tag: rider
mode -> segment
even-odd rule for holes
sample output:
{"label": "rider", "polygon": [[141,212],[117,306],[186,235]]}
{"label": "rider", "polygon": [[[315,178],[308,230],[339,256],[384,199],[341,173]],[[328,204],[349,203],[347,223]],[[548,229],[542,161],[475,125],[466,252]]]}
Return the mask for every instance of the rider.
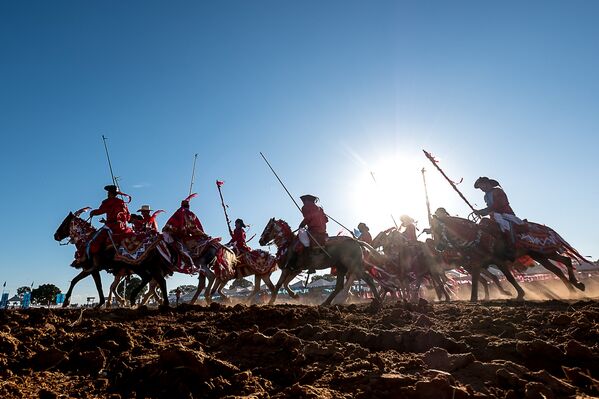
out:
{"label": "rider", "polygon": [[[295,262],[297,257],[304,247],[308,247],[311,251],[306,254],[316,253],[323,248],[328,237],[326,230],[326,224],[329,220],[320,206],[316,205],[318,198],[312,195],[307,194],[300,197],[303,203],[301,210],[303,219],[299,226],[298,238],[301,244],[299,248],[295,248],[290,259],[287,264],[292,266]],[[315,273],[315,269],[310,265],[308,273]]]}
{"label": "rider", "polygon": [[200,221],[196,215],[190,209],[190,200],[198,194],[192,194],[182,201],[180,207],[168,220],[162,230],[165,239],[168,243],[172,243],[174,240],[183,241],[189,238],[196,237],[205,237],[206,234]]}
{"label": "rider", "polygon": [[407,244],[401,252],[400,250],[400,257],[402,262],[407,266],[408,270],[413,270],[414,262],[417,258],[419,251],[415,222],[413,218],[407,215],[400,215],[401,227],[405,230],[401,233],[405,240]]}
{"label": "rider", "polygon": [[373,240],[371,235],[369,231],[369,227],[364,223],[362,222],[358,224],[357,229],[360,231],[359,240],[365,242],[369,244],[372,244]]}
{"label": "rider", "polygon": [[140,209],[136,212],[142,213],[140,217],[135,217],[132,215],[131,221],[136,232],[142,232],[149,231],[158,232],[159,230],[158,224],[155,215],[150,214],[152,211],[149,205],[142,205]]}
{"label": "rider", "polygon": [[[110,243],[117,245],[124,238],[128,235],[132,234],[132,230],[126,225],[130,218],[130,214],[126,202],[116,195],[127,196],[130,202],[131,198],[129,195],[119,192],[117,185],[108,185],[103,188],[107,191],[107,198],[103,200],[99,208],[90,212],[90,221],[93,216],[105,214],[106,216],[104,222],[106,228],[102,228],[98,232],[89,242],[89,252],[92,258],[94,266],[100,267],[98,253]],[[107,233],[110,231],[112,237]]]}
{"label": "rider", "polygon": [[[192,194],[181,202],[181,206],[168,220],[162,230],[163,235],[165,242],[172,245],[179,256],[179,267],[195,269],[195,265],[185,242],[193,238],[203,238],[207,237],[202,225],[198,218],[190,209],[190,205],[189,201],[198,194]],[[186,262],[189,266],[184,266]]]}
{"label": "rider", "polygon": [[479,177],[474,184],[474,188],[480,189],[485,192],[484,199],[487,206],[486,208],[474,211],[479,216],[489,216],[496,222],[504,236],[506,243],[506,257],[513,261],[515,257],[515,238],[513,228],[514,224],[520,225],[524,222],[516,216],[510,205],[506,194],[500,186],[499,181],[485,177]]}
{"label": "rider", "polygon": [[400,216],[401,225],[404,229],[402,234],[405,238],[409,244],[414,244],[417,240],[416,228],[414,219],[407,215]]}
{"label": "rider", "polygon": [[247,245],[246,240],[246,234],[244,230],[247,226],[244,223],[242,219],[239,218],[235,220],[235,228],[233,232],[232,237],[227,245],[232,245],[233,248],[237,255],[251,252],[251,248]]}

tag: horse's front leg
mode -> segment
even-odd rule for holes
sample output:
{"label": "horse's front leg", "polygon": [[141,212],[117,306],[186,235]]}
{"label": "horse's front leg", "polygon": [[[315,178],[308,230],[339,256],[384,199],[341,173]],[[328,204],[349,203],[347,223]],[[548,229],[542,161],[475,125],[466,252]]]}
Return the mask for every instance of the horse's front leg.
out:
{"label": "horse's front leg", "polygon": [[95,270],[91,273],[94,280],[98,293],[99,297],[99,302],[97,306],[96,304],[96,308],[98,308],[104,305],[105,301],[105,299],[102,286],[100,273],[99,270]]}
{"label": "horse's front leg", "polygon": [[343,290],[345,281],[345,276],[346,272],[338,269],[337,272],[337,276],[335,288],[322,304],[323,306],[330,305],[335,297]]}
{"label": "horse's front leg", "polygon": [[[289,277],[290,273],[287,269],[283,269],[278,281],[277,282],[271,294],[271,297],[269,301],[269,305],[273,305],[275,303],[277,296],[279,290],[284,283],[287,279]],[[289,290],[292,294],[294,292],[289,289]]]}
{"label": "horse's front leg", "polygon": [[83,279],[91,274],[93,272],[90,270],[82,270],[71,282],[68,290],[66,294],[65,293],[65,298],[62,307],[67,307],[70,303],[70,298],[72,294],[72,292],[76,284]]}

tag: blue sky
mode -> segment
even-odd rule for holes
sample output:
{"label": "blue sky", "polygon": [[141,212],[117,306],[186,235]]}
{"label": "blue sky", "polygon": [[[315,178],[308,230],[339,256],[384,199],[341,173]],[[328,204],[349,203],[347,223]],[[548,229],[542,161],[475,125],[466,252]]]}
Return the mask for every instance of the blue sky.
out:
{"label": "blue sky", "polygon": [[[51,235],[69,210],[98,205],[105,196],[102,187],[111,181],[100,136],[106,134],[115,170],[124,191],[133,196],[133,210],[145,203],[168,212],[158,218],[161,226],[188,192],[193,154],[199,153],[193,207],[211,236],[227,235],[214,180],[222,179],[232,218],[242,217],[258,236],[269,217],[283,218],[295,226],[301,221],[298,213],[258,154],[264,152],[296,197],[308,192],[319,196],[326,211],[351,228],[364,220],[374,232],[392,225],[389,214],[409,213],[426,225],[420,168],[427,165],[432,207],[445,206],[454,214],[467,215],[467,208],[426,162],[420,149],[432,151],[454,179],[464,178],[461,188],[470,200],[482,207],[482,192],[472,189],[472,182],[482,174],[501,181],[518,216],[552,226],[585,255],[599,256],[596,203],[599,192],[597,158],[599,118],[599,46],[598,5],[592,1],[552,2],[401,2],[329,1],[119,2],[1,2],[0,7],[0,126],[3,140],[0,159],[3,183],[0,276],[12,293],[18,286],[51,282],[65,290],[76,271],[69,267],[74,248],[57,246]],[[90,280],[76,289],[76,300],[95,293]],[[170,288],[195,280],[179,275],[168,282]],[[378,188],[368,176],[371,169],[379,179]],[[330,222],[330,235],[341,229]]]}

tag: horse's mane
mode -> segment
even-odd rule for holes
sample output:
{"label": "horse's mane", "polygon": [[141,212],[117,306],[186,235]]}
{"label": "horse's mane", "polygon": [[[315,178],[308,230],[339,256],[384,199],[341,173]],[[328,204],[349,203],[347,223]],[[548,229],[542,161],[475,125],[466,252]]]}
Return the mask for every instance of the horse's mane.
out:
{"label": "horse's mane", "polygon": [[446,227],[451,233],[459,236],[464,239],[472,239],[474,235],[476,235],[481,226],[480,226],[474,222],[464,218],[453,216],[447,216],[437,219],[442,223],[446,226]]}
{"label": "horse's mane", "polygon": [[282,230],[286,237],[287,236],[291,236],[294,234],[293,233],[288,223],[281,219],[275,219],[274,221]]}

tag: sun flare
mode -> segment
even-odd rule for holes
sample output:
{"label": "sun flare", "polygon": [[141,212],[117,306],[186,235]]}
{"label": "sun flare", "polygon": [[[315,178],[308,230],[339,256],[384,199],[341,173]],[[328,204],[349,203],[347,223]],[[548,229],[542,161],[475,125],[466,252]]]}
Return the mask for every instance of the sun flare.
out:
{"label": "sun flare", "polygon": [[[400,224],[399,217],[403,214],[409,215],[419,222],[417,226],[421,229],[428,227],[428,220],[422,170],[425,165],[425,160],[412,158],[398,155],[381,158],[371,165],[365,165],[364,169],[356,179],[355,190],[353,194],[353,206],[364,222],[376,231],[391,227],[396,223]],[[437,190],[436,189],[425,172],[427,179],[427,184],[429,195]]]}

